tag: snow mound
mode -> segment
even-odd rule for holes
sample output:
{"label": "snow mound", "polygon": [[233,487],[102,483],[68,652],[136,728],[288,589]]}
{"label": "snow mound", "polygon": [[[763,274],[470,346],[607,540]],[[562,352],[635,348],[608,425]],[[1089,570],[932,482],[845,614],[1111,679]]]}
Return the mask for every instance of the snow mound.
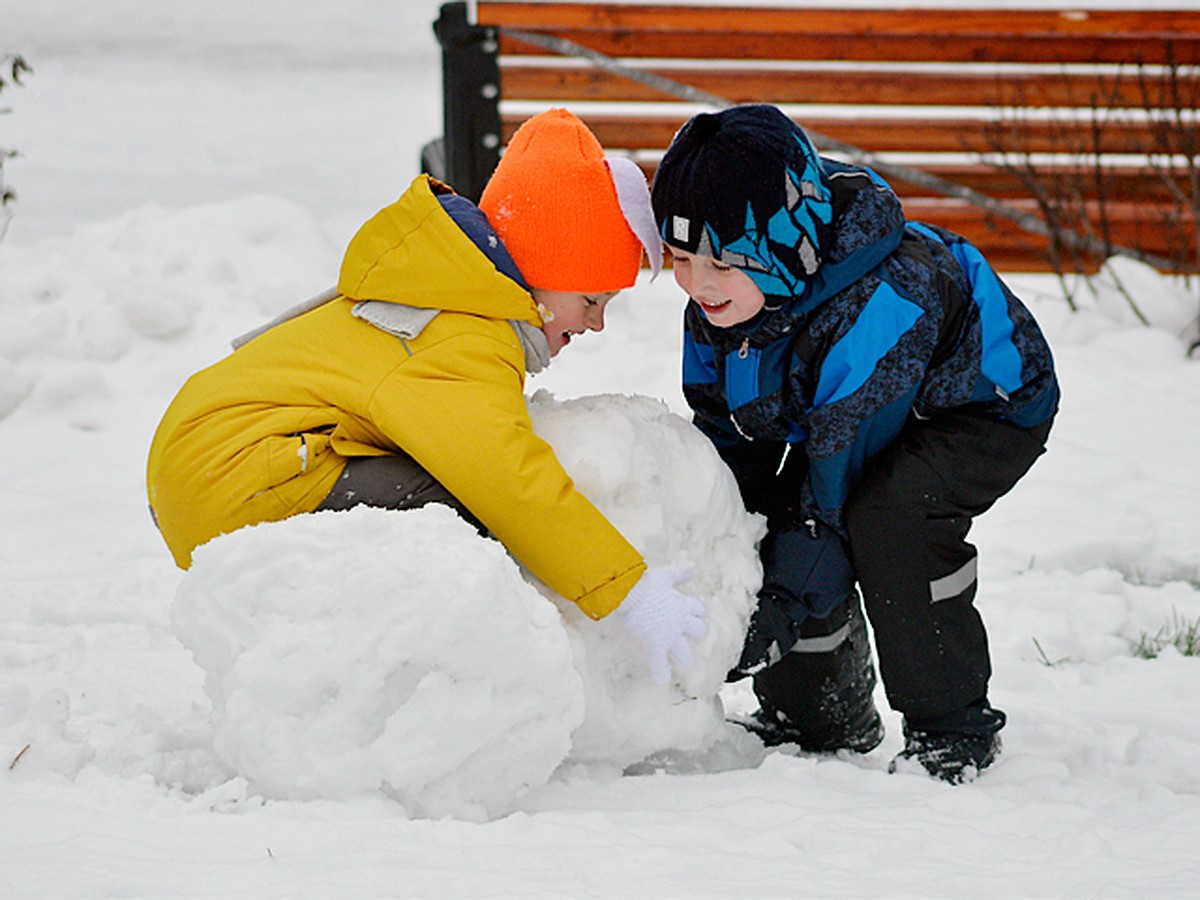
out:
{"label": "snow mound", "polygon": [[651,564],[683,564],[694,572],[687,588],[708,603],[711,633],[697,646],[697,663],[668,686],[652,684],[640,648],[614,618],[595,623],[521,570],[498,542],[484,540],[443,506],[405,512],[366,509],[308,515],[240,530],[199,548],[172,607],[173,628],[203,671],[212,711],[213,747],[228,771],[265,797],[296,800],[339,799],[378,791],[395,798],[414,816],[487,820],[509,813],[567,762],[626,766],[659,755],[704,757],[728,736],[718,692],[738,652],[760,576],[756,547],[762,520],[745,513],[732,477],[703,437],[662,403],[644,398],[603,396],[559,403],[543,391],[530,401],[536,429],[551,443],[581,488],[644,553]]}
{"label": "snow mound", "polygon": [[483,818],[504,813],[526,785],[544,784],[570,748],[570,732],[582,718],[582,691],[557,614],[522,578],[498,543],[482,540],[446,507],[399,513],[368,509],[303,516],[230,534],[202,548],[182,585],[174,613],[175,629],[206,673],[206,690],[214,707],[215,749],[221,759],[265,796],[284,799],[340,799],[380,790],[399,798],[413,815]]}
{"label": "snow mound", "polygon": [[697,755],[724,737],[724,716],[717,694],[739,654],[762,573],[756,547],[766,528],[764,519],[746,513],[735,481],[708,441],[691,424],[651,397],[604,395],[559,401],[543,390],[529,400],[535,430],[553,446],[558,457],[579,487],[644,555],[650,565],[679,565],[691,570],[692,578],[681,587],[707,602],[709,635],[695,647],[697,663],[667,688],[653,684],[641,654],[618,621],[608,619],[595,623],[543,586],[546,595],[556,599],[569,628],[587,695],[587,715],[575,735],[573,762],[610,762],[624,767],[666,750]]}
{"label": "snow mound", "polygon": [[228,349],[228,337],[255,326],[314,293],[337,267],[337,253],[312,213],[295,204],[269,197],[253,196],[173,210],[152,203],[126,212],[114,219],[88,224],[67,238],[5,251],[11,256],[0,301],[0,421],[22,407],[51,412],[107,405],[89,416],[89,428],[117,416],[130,402],[121,388],[120,363],[131,365],[141,378],[167,352],[179,360],[181,372],[212,363],[212,353]]}

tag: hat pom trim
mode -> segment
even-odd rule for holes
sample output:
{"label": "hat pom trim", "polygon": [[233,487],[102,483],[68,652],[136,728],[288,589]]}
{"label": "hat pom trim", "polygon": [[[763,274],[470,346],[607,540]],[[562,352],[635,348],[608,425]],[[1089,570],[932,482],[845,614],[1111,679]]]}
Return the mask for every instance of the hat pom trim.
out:
{"label": "hat pom trim", "polygon": [[616,190],[619,208],[628,226],[645,250],[650,264],[652,281],[660,273],[663,262],[662,242],[657,229],[646,180],[640,168],[631,160],[625,157],[604,156],[604,160]]}

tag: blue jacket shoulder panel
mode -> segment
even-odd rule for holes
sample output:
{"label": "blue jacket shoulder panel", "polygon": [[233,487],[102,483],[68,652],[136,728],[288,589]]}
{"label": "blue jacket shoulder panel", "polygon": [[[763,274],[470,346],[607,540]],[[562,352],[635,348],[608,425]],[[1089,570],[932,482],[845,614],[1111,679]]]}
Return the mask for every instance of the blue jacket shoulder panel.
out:
{"label": "blue jacket shoulder panel", "polygon": [[[1058,409],[1059,391],[1051,350],[1033,316],[995,272],[979,250],[959,235],[933,226],[913,222],[909,229],[927,238],[936,252],[949,253],[954,263],[941,262],[939,267],[954,274],[958,289],[967,299],[969,332],[964,335],[960,355],[967,357],[972,366],[975,381],[969,402],[979,405],[980,411],[1022,427],[1032,427],[1047,421]],[[949,398],[936,397],[934,381],[926,401],[932,410],[962,405],[961,392]]]}
{"label": "blue jacket shoulder panel", "polygon": [[814,407],[827,406],[842,400],[861,388],[874,373],[884,357],[895,347],[903,335],[912,328],[924,313],[921,307],[900,295],[886,280],[879,284],[849,329],[826,353],[812,400]]}

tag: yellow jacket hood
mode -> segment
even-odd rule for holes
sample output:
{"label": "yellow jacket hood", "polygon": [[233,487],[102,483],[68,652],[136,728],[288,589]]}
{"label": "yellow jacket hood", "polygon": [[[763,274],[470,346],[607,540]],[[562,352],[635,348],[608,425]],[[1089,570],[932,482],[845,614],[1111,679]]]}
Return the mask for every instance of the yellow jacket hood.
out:
{"label": "yellow jacket hood", "polygon": [[[350,242],[343,261],[337,287],[340,294],[355,300],[375,300],[484,316],[489,318],[524,321],[540,327],[542,322],[532,298],[524,286],[503,273],[445,209],[438,196],[454,195],[450,188],[423,174],[416,178],[400,198],[367,221]],[[481,213],[476,210],[483,239],[500,243]],[[451,282],[444,277],[448,265],[457,275]],[[437,291],[429,291],[429,284],[438,284]]]}

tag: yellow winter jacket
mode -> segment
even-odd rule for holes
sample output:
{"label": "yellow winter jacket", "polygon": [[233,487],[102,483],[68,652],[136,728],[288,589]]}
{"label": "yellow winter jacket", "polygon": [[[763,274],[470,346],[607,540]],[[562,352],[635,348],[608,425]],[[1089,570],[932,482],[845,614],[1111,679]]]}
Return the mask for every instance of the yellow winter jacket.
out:
{"label": "yellow winter jacket", "polygon": [[[224,532],[315,510],[327,496],[348,458],[406,451],[450,491],[534,574],[596,619],[617,607],[646,568],[641,556],[573,484],[548,445],[533,432],[524,395],[525,355],[510,319],[542,324],[530,293],[494,267],[436,200],[445,187],[422,176],[395,202],[366,223],[349,245],[338,281],[339,298],[266,331],[214,365],[191,376],[170,405],[153,439],[147,470],[148,495],[155,520],[179,567],[189,567],[193,548]],[[351,314],[353,303],[366,298],[442,310],[413,340],[400,339]]]}

